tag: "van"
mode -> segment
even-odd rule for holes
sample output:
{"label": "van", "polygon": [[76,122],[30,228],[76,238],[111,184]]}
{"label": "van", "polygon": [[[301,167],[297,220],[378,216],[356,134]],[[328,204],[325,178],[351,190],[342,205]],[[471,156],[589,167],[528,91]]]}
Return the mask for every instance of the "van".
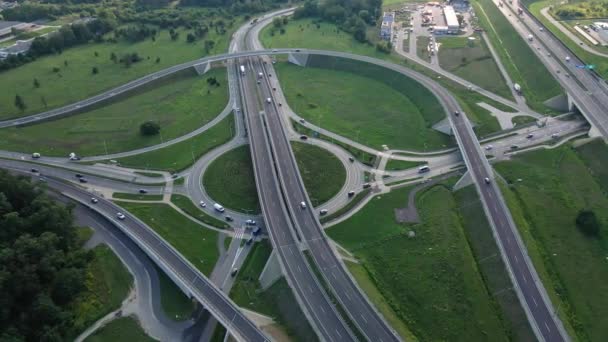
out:
{"label": "van", "polygon": [[221,213],[225,211],[224,207],[217,203],[214,204],[214,209],[219,212]]}
{"label": "van", "polygon": [[41,157],[40,153],[34,152],[33,154],[32,152],[32,157],[33,159],[37,159]]}
{"label": "van", "polygon": [[428,165],[423,166],[419,167],[418,172],[419,173],[425,173],[430,171],[430,169]]}

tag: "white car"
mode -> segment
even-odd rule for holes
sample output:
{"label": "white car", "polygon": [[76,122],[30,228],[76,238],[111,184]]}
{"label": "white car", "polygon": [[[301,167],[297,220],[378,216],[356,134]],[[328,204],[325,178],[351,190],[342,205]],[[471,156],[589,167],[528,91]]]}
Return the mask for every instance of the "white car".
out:
{"label": "white car", "polygon": [[485,148],[485,150],[492,150],[493,149],[493,145],[487,145]]}
{"label": "white car", "polygon": [[303,201],[300,203],[300,207],[303,209],[306,209],[307,207],[306,203]]}
{"label": "white car", "polygon": [[199,204],[200,207],[205,208],[206,207],[206,203],[204,201],[200,201]]}
{"label": "white car", "polygon": [[120,220],[124,220],[126,218],[124,214],[120,212],[119,211],[116,215],[116,217]]}
{"label": "white car", "polygon": [[328,213],[328,209],[321,209],[320,211],[320,215],[326,215]]}
{"label": "white car", "polygon": [[486,178],[485,176],[484,181],[486,184],[490,184],[490,180],[487,176]]}
{"label": "white car", "polygon": [[254,225],[256,225],[256,221],[251,219],[249,219],[245,221],[246,225],[256,226]]}
{"label": "white car", "polygon": [[91,197],[91,203],[95,204],[99,202],[98,199],[93,197],[92,199]]}

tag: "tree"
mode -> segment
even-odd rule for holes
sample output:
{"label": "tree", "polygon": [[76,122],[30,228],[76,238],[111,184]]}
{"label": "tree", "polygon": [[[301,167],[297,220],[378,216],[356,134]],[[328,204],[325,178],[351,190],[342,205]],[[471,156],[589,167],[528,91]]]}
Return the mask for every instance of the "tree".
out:
{"label": "tree", "polygon": [[599,236],[601,225],[594,212],[589,210],[581,210],[578,214],[576,220],[576,224],[579,229],[585,234],[589,236],[595,237]]}
{"label": "tree", "polygon": [[110,56],[110,60],[115,63],[117,62],[117,57],[115,53],[113,51]]}
{"label": "tree", "polygon": [[33,83],[33,84],[35,88],[39,88],[40,86],[40,84],[37,78],[34,78]]}
{"label": "tree", "polygon": [[26,109],[26,105],[23,99],[20,95],[16,95],[15,98],[15,102],[14,100],[15,105],[20,111],[24,111]]}
{"label": "tree", "polygon": [[213,49],[215,42],[212,40],[206,40],[204,43],[204,49],[206,53],[209,53],[211,49]]}
{"label": "tree", "polygon": [[94,66],[96,67],[92,67],[92,74],[94,75],[98,74],[99,70],[98,67]]}
{"label": "tree", "polygon": [[160,57],[157,57],[155,61],[156,64],[160,63]]}
{"label": "tree", "polygon": [[146,121],[140,125],[140,133],[145,136],[152,136],[158,134],[160,131],[160,126],[157,122],[151,121]]}
{"label": "tree", "polygon": [[187,42],[190,43],[194,43],[196,39],[195,35],[192,33],[188,33],[187,36]]}

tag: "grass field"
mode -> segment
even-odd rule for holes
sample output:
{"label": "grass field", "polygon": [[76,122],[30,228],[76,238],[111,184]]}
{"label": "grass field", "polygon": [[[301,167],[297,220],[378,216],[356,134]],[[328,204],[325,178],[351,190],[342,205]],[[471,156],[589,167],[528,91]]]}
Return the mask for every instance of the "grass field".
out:
{"label": "grass field", "polygon": [[137,200],[142,201],[161,201],[163,197],[163,195],[159,194],[146,194],[124,193],[120,193],[116,192],[112,194],[112,198],[117,199]]}
{"label": "grass field", "polygon": [[239,306],[273,317],[280,325],[284,327],[289,335],[297,341],[315,341],[317,339],[302,313],[297,305],[293,305],[295,299],[285,279],[282,278],[266,290],[262,292],[258,280],[262,270],[265,265],[272,250],[272,248],[268,240],[264,240],[255,244],[239,273],[230,294],[231,299]]}
{"label": "grass field", "polygon": [[417,56],[425,61],[430,63],[431,61],[431,56],[428,49],[428,45],[430,41],[429,37],[423,36],[418,36],[420,37],[416,37],[416,52]]}
{"label": "grass field", "polygon": [[[511,185],[504,190],[509,205],[535,266],[547,288],[554,305],[560,307],[559,314],[568,318],[566,323],[572,327],[578,339],[594,341],[608,339],[608,271],[605,266],[608,249],[606,238],[608,231],[608,203],[605,164],[599,164],[608,160],[608,149],[604,144],[597,143],[575,150],[566,145],[553,150],[534,151],[517,157],[510,162],[502,162],[496,165],[497,170]],[[575,225],[576,216],[581,209],[593,210],[603,226],[599,238],[592,238],[582,234]]]}
{"label": "grass field", "polygon": [[[126,151],[157,144],[186,134],[210,121],[222,111],[228,102],[228,91],[225,68],[212,70],[201,78],[190,72],[158,82],[158,84],[99,108],[62,119],[24,127],[5,128],[0,130],[0,143],[5,149],[24,152],[36,151],[44,155],[61,156],[74,152],[84,156],[97,155]],[[156,121],[162,126],[160,134],[152,136],[144,136],[139,133],[140,125],[146,121]],[[220,87],[210,86],[206,80],[210,77],[216,77],[220,83]]]}
{"label": "grass field", "polygon": [[118,341],[141,342],[151,342],[156,341],[147,335],[134,317],[123,317],[112,321],[108,324],[97,331],[85,340],[85,342],[99,342]]}
{"label": "grass field", "polygon": [[166,204],[149,203],[149,204],[123,202],[121,206],[150,226],[179,252],[204,274],[209,276],[219,256],[219,253],[216,245],[218,234],[217,232],[200,226],[183,216]]}
{"label": "grass field", "polygon": [[194,204],[192,202],[188,197],[182,195],[176,194],[171,194],[171,202],[182,210],[187,214],[199,220],[200,221],[216,227],[218,228],[225,229],[230,227],[226,222],[213,217],[205,212]]}
{"label": "grass field", "polygon": [[480,23],[486,30],[491,42],[501,59],[513,82],[519,83],[530,107],[541,112],[547,112],[543,102],[562,93],[561,87],[539,60],[525,40],[521,38],[492,0],[478,0],[473,3],[479,18]]}
{"label": "grass field", "polygon": [[[205,53],[201,42],[190,44],[185,41],[186,32],[179,29],[180,39],[172,42],[168,31],[162,30],[157,36],[155,41],[149,39],[136,43],[121,42],[117,43],[93,43],[67,49],[61,54],[46,56],[17,68],[2,72],[0,79],[0,112],[0,120],[40,112],[81,100],[145,75],[180,63],[203,57]],[[122,64],[112,62],[109,57],[113,51],[119,57],[127,53],[138,53],[143,60],[126,69]],[[220,37],[211,29],[208,38],[216,43],[210,54],[216,54],[226,51],[231,31]],[[17,93],[22,97],[27,107],[22,113],[13,104]],[[33,86],[34,77],[38,79],[40,84],[39,89]],[[100,72],[94,76],[91,71],[96,66]],[[60,68],[59,72],[52,72],[53,67]],[[156,63],[157,56],[161,60]]]}
{"label": "grass field", "polygon": [[490,52],[484,40],[478,36],[473,45],[469,45],[468,38],[462,37],[442,37],[436,41],[440,44],[438,58],[442,68],[471,82],[487,90],[497,94],[507,99],[514,100],[511,92],[508,86]]}
{"label": "grass field", "polygon": [[196,307],[195,303],[184,294],[177,286],[160,268],[156,267],[156,270],[158,275],[161,294],[161,303],[163,310],[169,318],[178,321],[183,321],[189,319]]}
{"label": "grass field", "polygon": [[[438,78],[434,72],[415,63],[405,60],[394,52],[390,54],[379,53],[372,45],[357,42],[351,35],[341,32],[334,24],[320,23],[318,30],[311,20],[292,20],[285,26],[286,34],[282,35],[278,34],[273,37],[269,35],[270,29],[262,30],[261,39],[265,47],[297,47],[343,51],[387,60],[400,65],[404,65],[435,79],[446,87],[459,98],[470,119],[474,121],[477,125],[474,130],[481,136],[501,130],[498,122],[488,111],[476,105],[477,102],[485,102],[503,110],[504,106],[489,99],[477,93],[472,92],[461,86],[444,78]],[[397,83],[406,83],[409,89],[416,88],[401,80]],[[418,95],[413,97],[422,99],[427,96]],[[420,108],[425,108],[428,104],[423,104]],[[382,80],[387,77],[383,76],[378,78]],[[434,113],[442,113],[434,109]],[[504,110],[511,111],[512,109],[504,108]]]}
{"label": "grass field", "polygon": [[549,22],[540,12],[541,9],[555,3],[555,1],[527,1],[529,4],[529,9],[537,19],[539,19],[551,32],[557,36],[559,40],[566,44],[574,53],[586,63],[596,65],[596,70],[604,79],[608,78],[608,58],[603,57],[592,54],[583,49],[571,40],[556,27]]}
{"label": "grass field", "polygon": [[234,135],[234,116],[230,115],[214,126],[204,132],[184,141],[156,150],[124,158],[118,160],[122,166],[135,168],[174,171],[182,170],[192,165],[194,161],[211,150],[229,141]]}
{"label": "grass field", "polygon": [[249,213],[260,213],[260,209],[250,153],[248,145],[244,145],[227,152],[213,161],[206,170],[203,176],[202,183],[209,196],[215,201],[228,208],[242,212]]}
{"label": "grass field", "polygon": [[428,90],[409,78],[366,63],[315,56],[310,58],[310,63],[321,68],[303,68],[289,64],[277,64],[275,68],[280,79],[287,99],[294,111],[312,123],[366,145],[379,149],[384,145],[395,148],[427,150],[445,147],[452,143],[449,137],[431,129],[431,125],[442,119],[443,114],[436,99]]}
{"label": "grass field", "polygon": [[[399,224],[395,221],[393,209],[405,206],[410,188],[399,189],[375,198],[364,208],[352,217],[328,230],[329,236],[348,249],[360,260],[368,276],[402,323],[421,341],[440,340],[478,341],[483,340],[506,340],[507,334],[478,271],[456,210],[456,202],[450,191],[444,185],[437,185],[417,195],[416,203],[423,223],[414,225]],[[411,230],[417,235],[410,239],[406,233]]]}
{"label": "grass field", "polygon": [[313,206],[318,206],[328,201],[340,191],[346,180],[346,170],[338,158],[330,152],[317,146],[296,142],[292,142],[291,145],[295,155],[300,173],[302,177],[304,184]]}
{"label": "grass field", "polygon": [[100,245],[93,249],[95,258],[90,264],[87,271],[86,289],[76,300],[74,306],[75,317],[74,326],[74,331],[78,334],[84,331],[91,324],[105,315],[119,308],[122,302],[127,296],[133,283],[133,278],[121,261],[107,245]]}
{"label": "grass field", "polygon": [[404,170],[412,168],[426,164],[425,162],[412,161],[402,160],[393,159],[389,159],[386,165],[385,170],[393,171],[400,170]]}

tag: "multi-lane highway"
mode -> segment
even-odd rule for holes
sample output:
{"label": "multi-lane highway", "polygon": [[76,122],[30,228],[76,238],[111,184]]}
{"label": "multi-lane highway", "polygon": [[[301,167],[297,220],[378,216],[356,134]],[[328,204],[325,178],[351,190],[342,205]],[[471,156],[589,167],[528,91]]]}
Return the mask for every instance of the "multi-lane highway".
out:
{"label": "multi-lane highway", "polygon": [[499,9],[524,40],[530,33],[536,38],[532,45],[533,50],[573,100],[581,112],[598,131],[604,139],[608,141],[608,90],[605,82],[588,70],[576,67],[585,64],[576,56],[539,21],[525,8],[521,16],[516,15],[516,5],[504,3]]}
{"label": "multi-lane highway", "polygon": [[[185,288],[201,303],[230,331],[232,335],[240,341],[265,341],[269,340],[240,310],[234,303],[183,257],[169,244],[144,223],[115,204],[98,197],[99,202],[95,204],[90,203],[91,193],[77,187],[50,177],[45,177],[48,186],[81,203],[88,206],[93,210],[102,215],[123,231],[178,283],[180,287]],[[122,212],[126,216],[124,220],[115,219],[116,212]]]}
{"label": "multi-lane highway", "polygon": [[[563,341],[569,339],[559,319],[553,312],[553,307],[526,252],[525,246],[521,240],[516,227],[497,184],[494,180],[493,171],[473,131],[472,127],[465,114],[450,115],[450,119],[470,176],[471,176],[479,194],[485,212],[492,227],[494,235],[522,305],[539,340],[550,341]],[[454,112],[460,110],[457,102],[450,98],[444,98],[445,103]]]}
{"label": "multi-lane highway", "polygon": [[353,334],[340,317],[311,270],[301,252],[279,188],[266,130],[268,116],[262,111],[255,87],[256,81],[252,77],[252,69],[248,60],[243,60],[241,65],[246,66],[248,70],[240,79],[240,87],[243,99],[242,109],[245,114],[249,134],[250,146],[253,162],[256,186],[268,233],[282,269],[291,288],[303,311],[319,337],[327,341],[343,341],[354,340]]}

